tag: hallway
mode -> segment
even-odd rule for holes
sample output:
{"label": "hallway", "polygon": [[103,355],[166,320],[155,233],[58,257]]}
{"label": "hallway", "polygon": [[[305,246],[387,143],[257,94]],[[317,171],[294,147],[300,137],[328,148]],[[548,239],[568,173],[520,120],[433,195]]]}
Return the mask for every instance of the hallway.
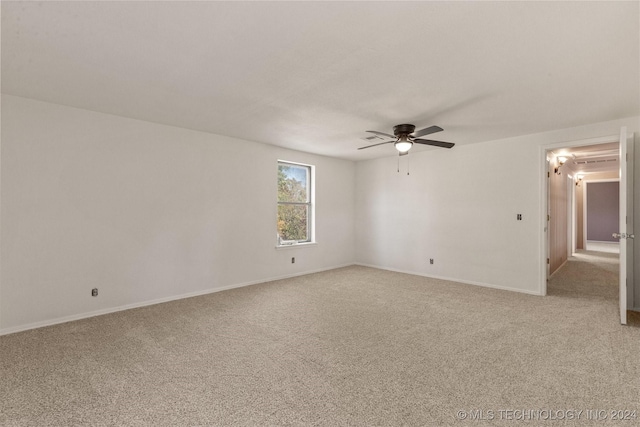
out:
{"label": "hallway", "polygon": [[[608,323],[614,321],[619,322],[619,280],[619,254],[584,250],[579,250],[576,254],[570,257],[565,265],[548,280],[548,296],[567,299],[569,304],[580,303],[595,304],[593,315],[600,314],[604,315],[601,321]],[[627,325],[633,327],[640,327],[640,312],[627,311]]]}
{"label": "hallway", "polygon": [[619,254],[582,250],[578,250],[577,254],[569,258],[566,264],[554,275],[550,279],[548,283],[548,295],[576,299],[598,299],[617,308],[619,287],[618,279],[619,275]]}

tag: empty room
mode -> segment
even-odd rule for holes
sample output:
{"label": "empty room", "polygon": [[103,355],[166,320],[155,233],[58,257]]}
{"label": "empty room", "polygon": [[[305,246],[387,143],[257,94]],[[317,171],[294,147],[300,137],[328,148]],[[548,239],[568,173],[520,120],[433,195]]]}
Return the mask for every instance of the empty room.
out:
{"label": "empty room", "polygon": [[634,224],[640,224],[640,1],[221,2],[209,1],[1,1],[0,268],[0,426],[29,426],[504,425],[640,425],[640,241],[634,237]]}

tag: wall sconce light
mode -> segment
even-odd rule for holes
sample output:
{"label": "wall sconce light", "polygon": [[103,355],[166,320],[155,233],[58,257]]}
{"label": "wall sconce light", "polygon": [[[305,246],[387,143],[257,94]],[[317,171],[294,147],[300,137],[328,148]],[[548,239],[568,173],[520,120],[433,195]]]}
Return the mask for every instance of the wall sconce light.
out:
{"label": "wall sconce light", "polygon": [[580,186],[583,179],[583,175],[579,174],[578,174],[574,177],[576,178],[576,182],[575,184],[576,186]]}
{"label": "wall sconce light", "polygon": [[558,175],[561,175],[561,173],[559,170],[565,163],[567,160],[567,158],[563,156],[558,156],[560,157],[557,157],[558,166],[554,169],[554,173]]}

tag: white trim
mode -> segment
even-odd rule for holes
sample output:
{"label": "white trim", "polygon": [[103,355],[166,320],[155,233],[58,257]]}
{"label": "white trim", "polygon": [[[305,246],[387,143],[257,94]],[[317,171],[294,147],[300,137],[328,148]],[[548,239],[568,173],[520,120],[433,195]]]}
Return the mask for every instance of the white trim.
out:
{"label": "white trim", "polygon": [[572,255],[573,251],[573,232],[572,230],[574,218],[574,201],[573,187],[575,187],[573,176],[567,174],[567,206],[567,215],[566,219],[567,231],[567,249],[566,253],[567,259]]}
{"label": "white trim", "polygon": [[494,289],[522,293],[535,296],[543,296],[539,292],[526,290],[481,282],[466,280],[441,276],[431,275],[414,271],[404,270],[381,266],[356,262],[355,265],[373,268],[406,274],[453,282],[462,284],[471,285]]}
{"label": "white trim", "polygon": [[[315,219],[315,207],[316,203],[315,192],[315,181],[316,177],[315,172],[316,166],[314,165],[286,160],[278,159],[276,164],[279,169],[280,164],[286,164],[308,168],[308,183],[309,201],[305,203],[286,202],[285,204],[298,205],[304,205],[308,206],[307,227],[307,231],[309,239],[305,241],[297,244],[316,244]],[[279,235],[277,236],[276,248],[287,247],[291,245],[278,245]],[[276,198],[276,209],[282,203]]]}
{"label": "white trim", "polygon": [[571,211],[569,220],[570,222],[570,231],[571,235],[570,239],[571,245],[568,256],[571,256],[577,252],[577,207],[576,192],[577,188],[576,182],[577,182],[575,174],[570,187],[571,189]]}
{"label": "white trim", "polygon": [[[588,180],[585,182],[589,183],[593,183],[612,182],[620,182],[620,179],[618,178],[612,178],[608,179],[604,179]],[[583,181],[584,183],[584,180]]]}
{"label": "white trim", "polygon": [[587,186],[588,182],[583,179],[583,201],[582,208],[583,206],[582,213],[583,236],[584,248],[582,249],[586,250],[588,241],[587,236],[587,216],[588,212],[587,205],[588,207],[587,200]]}
{"label": "white trim", "polygon": [[551,167],[549,154],[549,150],[542,148],[542,160],[541,167],[544,171],[541,175],[540,192],[542,199],[540,204],[541,214],[541,237],[539,244],[541,255],[539,260],[540,266],[539,275],[541,282],[539,289],[539,293],[544,296],[547,294],[547,279],[549,275],[550,266],[548,261],[549,247],[550,242],[549,237],[549,222],[548,218],[550,206],[549,201],[549,192]]}
{"label": "white trim", "polygon": [[232,289],[270,282],[300,276],[346,267],[353,265],[355,263],[349,263],[340,265],[298,273],[290,274],[264,279],[236,284],[199,291],[141,302],[74,315],[62,317],[45,321],[36,322],[19,326],[0,329],[0,336],[11,334],[28,330],[50,326],[54,325],[103,315],[126,310],[164,303],[177,300],[205,295]]}
{"label": "white trim", "polygon": [[288,245],[280,245],[275,247],[276,250],[290,249],[302,247],[311,247],[316,246],[319,244],[316,242],[305,242],[301,243],[296,243]]}
{"label": "white trim", "polygon": [[[2,308],[1,310],[2,304],[2,259],[0,256],[0,329],[2,326]],[[1,131],[0,134],[0,177],[2,176],[1,169],[2,162],[1,160],[2,146],[2,142]],[[1,189],[2,187],[0,178],[0,212],[2,212],[1,206],[2,202],[2,198]],[[0,124],[2,123],[1,118],[2,117],[1,110],[1,106],[2,104],[1,99],[2,95],[0,92]],[[0,227],[0,246],[1,248],[2,236],[2,227]],[[0,225],[2,222],[0,217],[0,219]],[[1,11],[0,16],[1,18]],[[1,76],[0,79],[1,82]]]}

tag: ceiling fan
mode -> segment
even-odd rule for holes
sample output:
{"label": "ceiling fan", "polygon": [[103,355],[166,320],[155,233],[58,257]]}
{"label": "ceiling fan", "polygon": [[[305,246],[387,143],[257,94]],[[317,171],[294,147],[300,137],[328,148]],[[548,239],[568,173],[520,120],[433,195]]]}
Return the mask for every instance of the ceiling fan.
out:
{"label": "ceiling fan", "polygon": [[439,132],[444,130],[438,126],[431,126],[415,132],[415,126],[411,124],[400,124],[393,127],[394,135],[376,131],[368,130],[367,132],[394,139],[391,141],[387,141],[359,148],[359,150],[385,144],[394,143],[395,148],[399,151],[400,155],[406,155],[414,143],[435,146],[450,149],[455,145],[454,143],[425,139],[418,139],[420,137]]}

